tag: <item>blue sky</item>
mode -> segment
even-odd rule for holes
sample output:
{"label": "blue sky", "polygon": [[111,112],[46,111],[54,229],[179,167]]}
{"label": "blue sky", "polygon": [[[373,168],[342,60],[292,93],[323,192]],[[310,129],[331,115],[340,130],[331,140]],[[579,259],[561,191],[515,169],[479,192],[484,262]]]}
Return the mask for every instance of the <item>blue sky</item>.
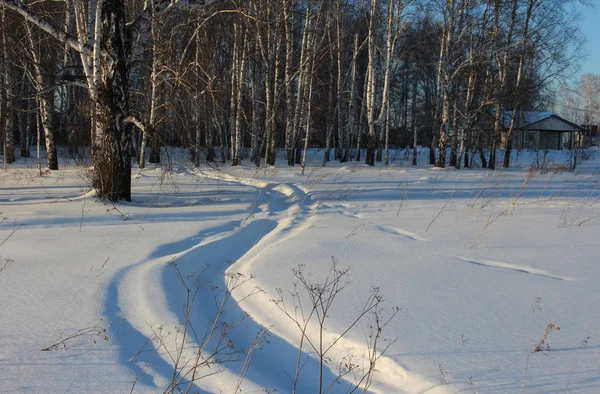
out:
{"label": "blue sky", "polygon": [[581,28],[587,39],[584,49],[584,51],[587,55],[582,64],[581,73],[587,73],[600,74],[600,3],[593,8],[589,7],[578,7],[578,10],[581,16]]}

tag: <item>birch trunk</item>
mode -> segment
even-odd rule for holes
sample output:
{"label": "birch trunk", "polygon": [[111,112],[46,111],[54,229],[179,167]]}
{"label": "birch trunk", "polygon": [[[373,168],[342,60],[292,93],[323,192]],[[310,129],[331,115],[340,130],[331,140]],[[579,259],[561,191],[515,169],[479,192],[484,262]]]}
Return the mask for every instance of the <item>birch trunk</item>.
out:
{"label": "birch trunk", "polygon": [[[359,162],[361,161],[361,152],[363,132],[363,127],[365,123],[365,118],[367,115],[367,95],[369,78],[367,76],[364,80],[363,89],[363,98],[362,100],[359,114],[357,115],[358,119],[357,134],[357,150],[356,161]],[[367,124],[368,127],[368,121]]]}
{"label": "birch trunk", "polygon": [[[55,143],[51,117],[52,111],[50,99],[47,93],[42,93],[38,95],[38,103],[41,120],[45,138],[45,146],[47,154],[47,167],[51,170],[58,170],[57,152]],[[33,61],[34,77],[34,88],[39,92],[44,91],[47,85],[45,82],[40,65],[40,58],[33,38],[33,34],[29,23],[25,23],[26,33],[28,40],[28,48]]]}
{"label": "birch trunk", "polygon": [[412,165],[415,166],[417,165],[418,148],[418,129],[416,123],[416,105],[418,82],[417,78],[413,77],[413,81],[411,95],[412,93],[411,106],[411,127],[413,138],[413,144],[412,149],[413,147]]}
{"label": "birch trunk", "polygon": [[236,102],[235,105],[236,109],[235,116],[235,135],[232,146],[232,165],[236,166],[241,164],[241,151],[243,144],[242,126],[243,118],[242,98],[243,96],[243,78],[248,48],[247,37],[248,30],[246,28],[242,35],[241,47],[241,53],[238,54],[239,58],[236,62],[237,69],[234,71],[236,74],[236,87],[235,98]]}
{"label": "birch trunk", "polygon": [[310,25],[312,17],[311,11],[312,1],[308,3],[302,35],[299,70],[298,71],[298,79],[297,90],[294,114],[294,122],[292,136],[293,145],[296,151],[296,155],[292,154],[292,160],[288,160],[288,165],[293,165],[299,161],[301,152],[298,146],[298,135],[303,116],[307,89],[305,79],[306,79],[308,58],[306,54],[310,51],[308,47],[310,38],[309,35]]}
{"label": "birch trunk", "polygon": [[342,102],[342,48],[343,42],[342,38],[341,15],[341,0],[337,0],[335,13],[336,15],[336,59],[337,70],[336,99],[337,124],[338,138],[338,144],[336,152],[336,158],[341,162],[346,162],[348,159],[348,153],[345,147],[345,142],[346,134],[344,128],[345,123]]}
{"label": "birch trunk", "polygon": [[142,131],[142,136],[139,157],[138,167],[141,169],[145,168],[146,156],[146,150],[149,137],[149,134],[155,133],[155,121],[157,101],[157,82],[158,58],[156,48],[155,21],[153,15],[151,15],[150,28],[150,33],[151,39],[150,43],[151,61],[150,88],[150,103],[148,125]]}
{"label": "birch trunk", "polygon": [[322,2],[316,16],[311,13],[310,23],[306,25],[310,27],[307,34],[306,63],[306,71],[307,75],[305,92],[306,96],[303,101],[305,102],[306,110],[306,116],[304,120],[305,135],[302,152],[301,163],[302,167],[301,174],[304,175],[308,145],[310,136],[312,117],[312,105],[315,65],[316,47],[317,41],[317,31],[323,10],[323,4]]}
{"label": "birch trunk", "polygon": [[333,137],[334,124],[336,112],[335,109],[336,108],[334,100],[335,100],[334,87],[334,64],[333,43],[331,39],[331,27],[328,25],[329,47],[329,56],[328,75],[329,79],[327,112],[326,121],[326,135],[324,155],[322,165],[324,166],[330,161],[331,141]]}
{"label": "birch trunk", "polygon": [[[468,77],[467,88],[464,106],[464,111],[467,116],[465,123],[465,127],[461,129],[461,135],[458,152],[457,163],[457,168],[460,168],[464,154],[464,168],[470,167],[467,140],[472,131],[471,129],[476,115],[472,110],[473,101],[475,93],[477,73],[477,69],[474,63],[475,50],[474,47],[474,31],[472,22],[468,21],[469,37],[469,41],[468,64],[469,68]],[[467,0],[467,7],[470,3]]]}
{"label": "birch trunk", "polygon": [[[200,82],[200,78],[196,78],[195,91],[195,111],[194,116],[195,122],[194,126],[193,149],[193,159],[192,161],[195,167],[200,167],[201,141],[202,136],[201,133],[201,126],[200,115],[201,111]],[[200,45],[200,34],[197,33],[195,39],[195,63],[196,67],[199,67]],[[200,23],[199,17],[197,22]],[[206,155],[208,156],[208,150]],[[207,143],[207,148],[209,146]]]}
{"label": "birch trunk", "polygon": [[365,164],[372,166],[374,166],[375,162],[376,125],[375,120],[375,88],[376,84],[375,77],[375,49],[376,45],[375,26],[375,20],[377,12],[377,0],[371,0],[371,11],[368,32],[368,54],[367,77],[366,111],[368,131]]}
{"label": "birch trunk", "polygon": [[449,94],[451,79],[451,73],[448,60],[450,53],[449,49],[452,41],[452,36],[454,21],[456,0],[446,0],[446,5],[444,15],[444,19],[440,49],[440,57],[438,65],[438,82],[439,86],[438,91],[438,106],[441,100],[441,122],[438,135],[438,151],[436,163],[436,167],[443,168],[446,163],[446,143],[449,126],[450,99]]}
{"label": "birch trunk", "polygon": [[452,123],[451,128],[452,132],[451,136],[449,165],[456,168],[460,168],[460,165],[457,166],[458,146],[460,138],[458,134],[458,123],[459,117],[458,102],[458,98],[456,94],[452,97]]}
{"label": "birch trunk", "polygon": [[512,147],[512,134],[515,128],[515,125],[518,108],[518,100],[517,98],[520,90],[526,54],[526,49],[528,41],[529,30],[529,26],[533,11],[535,0],[528,0],[525,19],[523,23],[522,38],[520,47],[519,62],[517,70],[517,76],[513,90],[514,104],[511,114],[511,119],[509,128],[506,134],[506,144],[507,142],[503,163],[503,168],[509,168],[510,162],[510,158]]}
{"label": "birch trunk", "polygon": [[387,105],[385,125],[385,145],[384,149],[385,151],[384,162],[386,166],[389,165],[389,142],[390,120],[390,103],[388,100]]}
{"label": "birch trunk", "polygon": [[359,39],[358,32],[354,33],[353,53],[350,78],[350,92],[348,102],[348,125],[347,123],[348,130],[346,156],[347,160],[351,160],[352,139],[358,135],[356,118],[357,98],[357,60],[359,48]]}
{"label": "birch trunk", "polygon": [[[26,99],[22,101],[23,109],[20,113],[19,125],[20,135],[21,157],[30,157],[30,150],[32,134],[32,126],[31,105],[31,99]],[[27,84],[23,84],[22,94],[27,97],[28,91]]]}
{"label": "birch trunk", "polygon": [[251,159],[258,167],[260,164],[262,150],[261,146],[264,145],[264,140],[266,136],[262,131],[264,120],[264,91],[261,85],[264,78],[261,68],[261,64],[257,61],[255,61],[252,66],[253,70],[252,97],[252,125],[251,148]]}
{"label": "birch trunk", "polygon": [[[388,155],[387,148],[389,140],[389,118],[390,80],[395,43],[398,35],[398,29],[396,29],[396,33],[393,32],[393,25],[395,10],[396,9],[394,0],[389,0],[388,7],[386,34],[386,59],[384,77],[384,83],[382,95],[382,102],[380,112],[377,121],[378,125],[385,118],[386,123],[385,142],[386,158]],[[384,140],[384,133],[380,133],[376,161],[381,161],[382,159],[383,144]]]}
{"label": "birch trunk", "polygon": [[[265,45],[263,41],[263,32],[262,25],[263,15],[258,12],[264,9],[268,10],[268,6],[262,1],[257,5],[256,1],[251,1],[250,4],[257,22],[255,26],[255,46],[252,55],[255,59],[251,66],[253,79],[251,88],[252,102],[252,121],[251,144],[251,161],[259,167],[264,146],[269,144],[268,140],[269,136],[266,124],[265,114],[269,105],[267,97],[269,88],[268,74],[270,65],[267,60],[267,55],[265,52]],[[269,28],[266,28],[268,36],[270,33]],[[268,16],[263,19],[268,20]]]}
{"label": "birch trunk", "polygon": [[102,14],[103,18],[102,31],[100,45],[108,54],[113,67],[108,67],[104,64],[100,64],[100,82],[98,86],[98,100],[95,117],[97,130],[102,130],[102,147],[97,157],[97,162],[94,169],[95,173],[94,186],[100,195],[104,196],[111,201],[131,201],[131,162],[130,153],[132,148],[131,125],[125,121],[129,113],[129,93],[128,68],[126,55],[129,44],[126,40],[125,8],[123,0],[105,0],[102,4]]}
{"label": "birch trunk", "polygon": [[[490,157],[488,163],[488,169],[495,169],[496,165],[496,153],[497,141],[501,134],[501,130],[503,122],[502,107],[500,100],[506,89],[508,68],[510,59],[510,50],[513,45],[513,36],[517,15],[519,0],[512,0],[513,4],[508,31],[506,34],[506,43],[502,49],[503,55],[501,60],[500,55],[501,51],[496,51],[496,56],[498,79],[496,93],[496,107],[495,112],[494,127],[490,145]],[[500,34],[499,24],[501,4],[498,1],[495,5],[495,23],[496,35]]]}
{"label": "birch trunk", "polygon": [[231,68],[231,84],[230,99],[229,114],[230,156],[234,161],[235,155],[235,130],[237,122],[237,92],[238,86],[237,82],[239,55],[239,26],[235,21],[233,24],[233,42]]}
{"label": "birch trunk", "polygon": [[311,127],[311,116],[313,88],[314,64],[315,41],[314,33],[309,36],[309,42],[313,41],[308,52],[307,60],[308,62],[307,67],[308,71],[307,82],[308,87],[307,91],[306,104],[305,133],[302,159],[301,166],[302,164],[301,174],[304,175],[306,163],[306,159]]}
{"label": "birch trunk", "polygon": [[[275,68],[273,80],[273,92],[270,100],[271,104],[268,113],[269,113],[267,121],[268,129],[270,135],[269,144],[267,151],[266,157],[268,165],[275,165],[276,155],[276,115],[279,107],[280,99],[280,83],[281,41],[281,35],[276,33],[279,36],[274,41],[275,60],[274,64]],[[275,32],[279,32],[277,28]]]}
{"label": "birch trunk", "polygon": [[292,0],[285,0],[283,6],[285,38],[285,46],[286,48],[284,77],[285,83],[286,110],[285,129],[285,147],[288,163],[290,166],[294,165],[293,150],[293,134],[294,122],[293,99],[292,65],[293,59],[293,19],[291,15]]}

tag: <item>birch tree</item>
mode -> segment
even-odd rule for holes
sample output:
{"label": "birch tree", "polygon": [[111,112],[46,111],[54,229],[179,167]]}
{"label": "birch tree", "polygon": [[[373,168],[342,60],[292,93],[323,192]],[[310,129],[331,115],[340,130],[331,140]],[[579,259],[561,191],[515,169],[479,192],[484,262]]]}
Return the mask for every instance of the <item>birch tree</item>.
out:
{"label": "birch tree", "polygon": [[378,5],[377,0],[371,0],[370,16],[368,32],[368,62],[366,78],[366,114],[368,130],[367,137],[367,146],[365,163],[374,167],[375,161],[376,128],[375,115],[376,76],[375,73],[375,50],[377,45],[376,41],[375,28]]}
{"label": "birch tree", "polygon": [[[151,11],[147,4],[138,15],[127,15],[133,8],[126,8],[123,0],[88,0],[86,7],[80,6],[75,12],[76,28],[76,37],[72,37],[62,26],[56,26],[51,20],[36,12],[26,3],[21,0],[0,0],[0,7],[21,16],[24,20],[33,25],[59,42],[67,45],[79,54],[85,77],[88,93],[93,104],[93,140],[94,187],[99,194],[112,201],[131,200],[131,167],[130,154],[132,146],[132,124],[143,125],[130,111],[129,94],[129,77],[139,75],[140,60],[150,40],[149,28]],[[186,0],[173,1],[159,0],[151,4],[154,16],[179,8],[203,7],[215,0],[190,1]]]}
{"label": "birch tree", "polygon": [[44,133],[47,158],[47,167],[51,170],[58,170],[58,165],[57,151],[55,142],[52,115],[52,92],[45,88],[51,84],[45,78],[45,74],[42,68],[42,64],[38,46],[36,44],[36,40],[29,22],[26,20],[25,25],[29,52],[31,57],[34,74],[33,81],[34,87],[37,92],[37,100],[39,111],[39,115]]}
{"label": "birch tree", "polygon": [[438,150],[436,162],[436,167],[445,167],[446,155],[446,142],[448,131],[451,100],[450,95],[450,85],[452,81],[452,72],[450,62],[451,47],[455,28],[454,21],[457,12],[456,8],[457,0],[446,0],[444,11],[443,25],[442,34],[440,42],[440,53],[438,63],[438,78],[437,107],[440,112],[439,118],[440,122],[438,137]]}

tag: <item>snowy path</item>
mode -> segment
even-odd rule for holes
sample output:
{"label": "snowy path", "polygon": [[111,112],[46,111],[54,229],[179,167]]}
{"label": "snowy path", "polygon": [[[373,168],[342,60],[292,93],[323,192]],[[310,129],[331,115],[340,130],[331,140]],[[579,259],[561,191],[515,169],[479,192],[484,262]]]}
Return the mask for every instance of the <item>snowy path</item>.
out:
{"label": "snowy path", "polygon": [[[258,188],[256,200],[249,208],[248,217],[205,229],[194,236],[179,242],[159,246],[148,258],[118,273],[109,287],[105,310],[110,320],[115,322],[115,338],[128,338],[122,344],[122,362],[132,361],[131,355],[136,355],[133,365],[140,384],[159,390],[170,383],[181,334],[175,327],[181,328],[184,320],[185,290],[176,272],[169,264],[175,262],[183,278],[202,272],[203,287],[199,291],[190,321],[194,330],[201,331],[212,322],[216,313],[214,288],[224,289],[232,284],[226,279],[236,276],[238,271],[247,271],[252,264],[256,264],[262,252],[284,240],[288,240],[305,227],[304,223],[316,207],[310,195],[297,186],[221,177],[230,182],[237,182]],[[271,331],[262,352],[255,352],[242,386],[244,392],[258,392],[267,389],[282,393],[289,392],[298,354],[296,327],[285,321],[282,314]],[[259,293],[247,300],[245,293],[233,294],[244,301],[238,304],[233,301],[227,306],[222,318],[226,322],[240,322],[237,326],[230,328],[227,337],[240,349],[251,349],[256,334],[265,326],[273,323],[273,313],[280,313],[269,300],[274,296]],[[371,391],[380,393],[393,392],[447,392],[439,384],[428,382],[404,369],[386,357],[379,360],[378,369]],[[219,368],[201,370],[197,387],[206,392],[233,392],[239,379],[240,363],[231,363]],[[338,345],[347,353],[364,354],[364,345],[344,339]],[[309,356],[301,369],[304,376],[317,376],[319,367],[317,360]],[[300,379],[297,392],[305,393],[317,391],[317,379]],[[388,231],[421,241],[421,237],[404,230],[389,229]],[[198,344],[187,344],[188,352],[184,352],[183,359],[191,359]],[[326,370],[324,382],[332,382],[336,379],[335,372]],[[146,339],[154,337],[153,348],[147,346]],[[205,350],[206,353],[213,351],[215,344],[211,343]],[[349,382],[341,385],[341,391],[346,392]],[[252,279],[248,283],[250,293],[254,287]],[[333,360],[332,365],[336,365],[343,360]],[[264,319],[265,313],[270,314],[271,319]],[[315,331],[316,327],[309,326],[309,330]]]}

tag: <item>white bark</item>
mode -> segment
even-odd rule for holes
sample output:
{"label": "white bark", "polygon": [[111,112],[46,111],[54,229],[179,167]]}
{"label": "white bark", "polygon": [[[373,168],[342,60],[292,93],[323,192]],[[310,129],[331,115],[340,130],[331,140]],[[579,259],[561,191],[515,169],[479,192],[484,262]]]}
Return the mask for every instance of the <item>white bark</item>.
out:
{"label": "white bark", "polygon": [[358,31],[354,35],[353,56],[351,68],[350,81],[350,93],[348,103],[348,140],[348,146],[350,146],[353,136],[357,136],[357,140],[359,133],[356,126],[356,116],[357,87],[357,59],[359,48],[359,42]]}
{"label": "white bark", "polygon": [[[47,153],[47,165],[49,169],[54,170],[58,169],[55,144],[51,116],[51,108],[52,104],[46,94],[39,94],[38,97],[39,110],[41,119],[41,123],[45,134],[45,145]],[[29,23],[25,23],[26,33],[28,41],[28,49],[33,60],[34,76],[34,86],[37,91],[41,91],[45,89],[45,83],[41,68],[40,60],[34,40],[32,31]]]}
{"label": "white bark", "polygon": [[[305,82],[308,69],[308,58],[307,53],[310,52],[309,46],[310,36],[310,26],[312,18],[311,6],[313,2],[309,0],[306,13],[302,36],[300,58],[300,63],[298,73],[298,78],[294,116],[294,121],[292,135],[292,149],[294,148],[297,142],[300,127],[303,115],[307,88]],[[293,165],[295,161],[294,155],[292,155],[292,162],[288,161],[288,165]]]}
{"label": "white bark", "polygon": [[241,165],[241,152],[243,140],[242,130],[243,116],[242,98],[243,96],[243,81],[248,48],[248,42],[247,37],[249,29],[245,28],[241,41],[241,49],[238,48],[238,58],[236,61],[236,69],[232,71],[236,76],[236,89],[233,93],[234,97],[231,98],[235,100],[234,128],[232,148],[232,165]]}
{"label": "white bark", "polygon": [[285,127],[285,146],[289,166],[294,164],[293,152],[294,146],[294,134],[293,130],[294,126],[293,95],[292,67],[293,53],[293,19],[291,15],[292,0],[285,0],[283,6],[283,10],[285,37],[285,45],[286,49],[284,77],[285,83],[286,110]]}
{"label": "white bark", "polygon": [[[150,101],[149,110],[148,125],[142,129],[142,137],[139,155],[139,160],[138,167],[141,169],[145,168],[146,160],[146,150],[149,137],[149,133],[155,133],[155,123],[157,104],[157,94],[158,62],[155,26],[156,21],[153,14],[150,15],[150,41],[151,63],[150,86]],[[151,7],[151,0],[146,1]]]}
{"label": "white bark", "polygon": [[342,77],[342,44],[343,46],[341,21],[342,17],[341,12],[341,0],[336,0],[336,48],[337,83],[336,86],[336,105],[338,136],[338,145],[336,153],[336,158],[342,162],[346,161],[347,152],[345,150],[345,138],[346,134],[344,128],[344,116],[342,102],[342,88],[343,84]]}
{"label": "white bark", "polygon": [[451,72],[449,63],[450,47],[453,38],[454,20],[456,13],[456,0],[446,0],[446,5],[444,11],[444,18],[440,48],[440,57],[438,63],[438,106],[441,105],[440,114],[440,118],[441,122],[438,135],[438,150],[436,166],[441,168],[445,167],[446,155],[446,142],[449,126],[450,101],[449,92],[451,81]]}
{"label": "white bark", "polygon": [[367,152],[366,157],[366,164],[370,165],[374,165],[375,161],[375,148],[374,146],[376,138],[375,109],[375,89],[376,85],[375,64],[375,51],[376,45],[375,24],[375,20],[377,12],[377,0],[371,0],[371,11],[368,32],[368,54],[366,103],[366,110],[368,130]]}

